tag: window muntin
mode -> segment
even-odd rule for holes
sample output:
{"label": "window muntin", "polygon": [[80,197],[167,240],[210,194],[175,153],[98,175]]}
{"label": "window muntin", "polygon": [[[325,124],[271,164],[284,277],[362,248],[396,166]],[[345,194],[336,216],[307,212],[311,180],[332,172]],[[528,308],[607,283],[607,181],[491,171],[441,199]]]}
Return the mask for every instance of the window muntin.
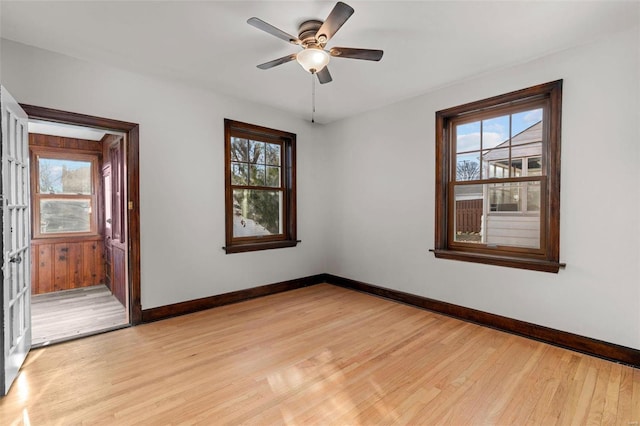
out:
{"label": "window muntin", "polygon": [[225,119],[226,173],[226,253],[295,246],[295,134],[284,132]]}
{"label": "window muntin", "polygon": [[33,233],[35,238],[97,235],[97,203],[95,183],[98,158],[94,155],[48,151],[32,147],[34,151],[34,166],[35,180],[34,191],[34,210]]}
{"label": "window muntin", "polygon": [[559,177],[561,80],[438,112],[436,116],[437,123],[436,234],[435,256],[454,259],[557,272],[559,247]]}

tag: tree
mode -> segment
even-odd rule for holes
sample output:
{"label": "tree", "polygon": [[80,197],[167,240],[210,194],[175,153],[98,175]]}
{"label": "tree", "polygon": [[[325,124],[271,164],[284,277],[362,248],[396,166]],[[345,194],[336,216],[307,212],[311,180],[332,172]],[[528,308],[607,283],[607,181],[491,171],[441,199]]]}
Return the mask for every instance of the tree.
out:
{"label": "tree", "polygon": [[477,180],[480,176],[480,168],[478,163],[474,161],[464,160],[457,163],[456,172],[456,180],[459,181]]}
{"label": "tree", "polygon": [[[276,234],[280,232],[280,205],[279,184],[280,166],[279,168],[280,149],[279,145],[237,138],[233,138],[231,146],[232,166],[232,185],[257,186],[263,188],[249,189],[233,189],[234,206],[238,206],[238,213],[247,219],[251,219],[271,233]],[[273,191],[264,189],[266,187],[274,187]]]}

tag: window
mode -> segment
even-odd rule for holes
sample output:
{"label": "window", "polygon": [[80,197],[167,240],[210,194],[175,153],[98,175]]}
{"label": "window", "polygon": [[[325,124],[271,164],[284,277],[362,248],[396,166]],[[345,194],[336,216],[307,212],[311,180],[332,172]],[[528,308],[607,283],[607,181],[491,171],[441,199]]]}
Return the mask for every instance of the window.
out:
{"label": "window", "polygon": [[437,112],[436,117],[436,220],[434,253],[436,257],[551,272],[556,272],[564,264],[559,263],[560,149],[560,129],[562,80],[545,84]]}
{"label": "window", "polygon": [[32,148],[32,161],[34,172],[34,179],[33,233],[35,238],[97,235],[97,203],[95,185],[98,158],[94,155],[84,154],[72,154]]}
{"label": "window", "polygon": [[225,249],[227,253],[233,253],[296,246],[296,234],[295,134],[289,133],[225,119],[226,245]]}

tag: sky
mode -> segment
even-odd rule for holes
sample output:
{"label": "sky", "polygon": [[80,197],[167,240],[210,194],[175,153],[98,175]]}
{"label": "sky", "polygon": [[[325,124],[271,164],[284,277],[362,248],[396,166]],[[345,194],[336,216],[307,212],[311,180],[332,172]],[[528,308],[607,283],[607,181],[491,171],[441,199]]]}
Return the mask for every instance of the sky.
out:
{"label": "sky", "polygon": [[[482,126],[483,130],[482,141],[482,148],[485,149],[495,147],[509,138],[509,115],[505,115],[499,117],[483,120]],[[457,125],[457,147],[456,152],[463,152],[477,150],[481,149],[480,142],[480,121]],[[511,135],[512,137],[540,121],[542,118],[542,109],[537,109],[520,112],[512,115],[512,128]],[[477,153],[473,155],[477,157]]]}

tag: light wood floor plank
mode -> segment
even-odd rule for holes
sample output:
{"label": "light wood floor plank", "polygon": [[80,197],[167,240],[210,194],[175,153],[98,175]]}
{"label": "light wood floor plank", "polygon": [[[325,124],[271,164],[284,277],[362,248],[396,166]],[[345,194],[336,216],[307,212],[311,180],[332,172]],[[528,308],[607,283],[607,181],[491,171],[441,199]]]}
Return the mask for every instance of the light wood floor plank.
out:
{"label": "light wood floor plank", "polygon": [[105,285],[93,286],[32,296],[31,303],[32,335],[32,346],[37,347],[88,335],[120,326],[126,325],[128,321],[125,308],[111,293]]}
{"label": "light wood floor plank", "polygon": [[598,424],[625,424],[639,420],[640,374],[638,370],[350,290],[323,284],[39,349],[33,350],[9,394],[0,401],[0,421],[3,425],[134,424],[154,425],[159,424],[347,424],[352,425],[395,424],[427,425],[438,424]]}

